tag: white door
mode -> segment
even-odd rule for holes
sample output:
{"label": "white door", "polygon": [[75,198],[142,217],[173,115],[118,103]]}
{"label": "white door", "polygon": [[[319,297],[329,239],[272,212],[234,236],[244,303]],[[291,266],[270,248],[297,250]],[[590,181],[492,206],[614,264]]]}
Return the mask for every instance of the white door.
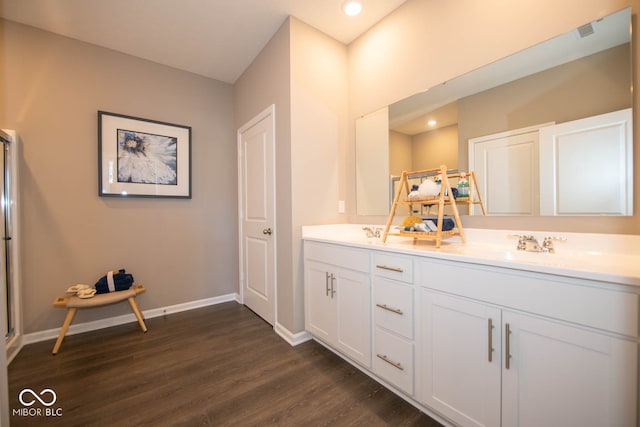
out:
{"label": "white door", "polygon": [[501,312],[498,308],[422,289],[422,305],[424,313],[421,323],[422,331],[422,359],[424,363],[420,380],[424,403],[445,415],[461,426],[471,426],[475,427],[500,425],[500,401],[501,391],[500,376],[501,370],[500,339]]}
{"label": "white door", "polygon": [[240,239],[240,274],[242,298],[243,303],[273,326],[275,319],[276,305],[275,287],[276,279],[275,256],[275,160],[274,152],[275,144],[274,131],[275,107],[272,105],[238,130]]}
{"label": "white door", "polygon": [[[475,138],[469,140],[469,168],[475,171],[476,178],[480,192],[485,203],[487,214],[494,215],[511,215],[526,216],[537,215],[539,210],[539,196],[538,127],[528,128]],[[480,213],[474,207],[474,213]]]}
{"label": "white door", "polygon": [[[505,311],[503,315],[505,344],[505,356],[510,358],[509,370],[503,361],[503,427],[572,426],[636,426],[637,385],[637,343],[583,329],[511,312]],[[509,346],[506,342],[506,325],[509,325]]]}
{"label": "white door", "polygon": [[600,115],[540,128],[540,169],[545,172],[540,174],[541,215],[632,215],[633,207],[633,136],[632,127],[633,117],[631,108]]}

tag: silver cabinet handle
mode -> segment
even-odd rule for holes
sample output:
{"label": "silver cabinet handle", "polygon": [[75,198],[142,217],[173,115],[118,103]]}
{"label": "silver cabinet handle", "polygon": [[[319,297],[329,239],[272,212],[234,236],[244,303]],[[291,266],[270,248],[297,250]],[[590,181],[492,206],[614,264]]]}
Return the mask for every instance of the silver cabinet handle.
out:
{"label": "silver cabinet handle", "polygon": [[506,323],[505,326],[505,369],[508,370],[510,369],[510,361],[511,357],[510,350],[510,336],[511,332],[509,323]]}
{"label": "silver cabinet handle", "polygon": [[377,268],[392,271],[402,273],[403,271],[403,269],[398,267],[394,267],[383,265],[376,265]]}
{"label": "silver cabinet handle", "polygon": [[329,296],[333,299],[334,296],[336,292],[334,285],[335,280],[336,278],[333,273],[325,272],[325,294],[328,298]]}
{"label": "silver cabinet handle", "polygon": [[331,296],[332,300],[334,296],[336,292],[336,291],[334,287],[335,279],[336,279],[334,275],[332,273],[330,277],[331,285]]}
{"label": "silver cabinet handle", "polygon": [[488,360],[491,364],[492,360],[492,357],[494,349],[493,347],[493,343],[492,334],[494,328],[491,317],[488,320]]}
{"label": "silver cabinet handle", "polygon": [[391,360],[385,355],[380,354],[376,354],[377,357],[389,364],[402,371],[404,370],[403,366],[399,362],[395,362]]}
{"label": "silver cabinet handle", "polygon": [[326,272],[325,275],[325,280],[326,296],[329,296],[330,289],[329,284],[329,280],[330,276],[328,272]]}
{"label": "silver cabinet handle", "polygon": [[395,308],[389,307],[385,304],[376,304],[376,306],[385,310],[401,315],[403,315],[403,311],[399,309]]}

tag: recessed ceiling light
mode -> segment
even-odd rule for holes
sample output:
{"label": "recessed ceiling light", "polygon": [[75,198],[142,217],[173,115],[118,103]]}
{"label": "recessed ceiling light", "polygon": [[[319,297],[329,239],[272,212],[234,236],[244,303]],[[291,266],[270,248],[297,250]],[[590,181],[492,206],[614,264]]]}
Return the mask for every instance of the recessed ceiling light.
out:
{"label": "recessed ceiling light", "polygon": [[351,16],[355,16],[359,14],[362,10],[362,5],[361,1],[357,0],[347,0],[343,5],[343,10],[346,15]]}
{"label": "recessed ceiling light", "polygon": [[433,127],[437,124],[436,120],[435,120],[432,119],[427,122],[428,126]]}

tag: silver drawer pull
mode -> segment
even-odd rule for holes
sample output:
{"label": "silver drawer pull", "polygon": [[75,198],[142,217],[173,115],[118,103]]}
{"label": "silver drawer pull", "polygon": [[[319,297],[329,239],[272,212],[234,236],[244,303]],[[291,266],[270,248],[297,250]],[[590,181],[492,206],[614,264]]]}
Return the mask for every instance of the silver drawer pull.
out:
{"label": "silver drawer pull", "polygon": [[401,315],[403,315],[403,311],[402,310],[390,307],[389,307],[385,304],[376,304],[376,306],[385,310]]}
{"label": "silver drawer pull", "polygon": [[392,361],[385,355],[377,354],[377,357],[391,365],[400,370],[403,371],[404,369],[401,364],[402,363]]}
{"label": "silver drawer pull", "polygon": [[403,269],[398,267],[394,267],[383,265],[376,265],[377,268],[392,271],[402,273],[403,271]]}

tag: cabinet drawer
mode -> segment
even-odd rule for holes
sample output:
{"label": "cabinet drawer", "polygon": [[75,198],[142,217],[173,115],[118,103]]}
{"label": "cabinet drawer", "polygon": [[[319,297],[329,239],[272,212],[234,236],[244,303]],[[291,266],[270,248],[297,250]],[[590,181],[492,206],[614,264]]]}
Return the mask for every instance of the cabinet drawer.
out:
{"label": "cabinet drawer", "polygon": [[395,386],[409,395],[413,395],[414,391],[414,344],[406,340],[381,329],[376,327],[374,338],[374,350],[373,365],[374,371],[377,375]]}
{"label": "cabinet drawer", "polygon": [[401,335],[409,339],[414,339],[414,287],[395,282],[382,278],[374,278],[374,317],[376,325]]}
{"label": "cabinet drawer", "polygon": [[370,269],[369,260],[369,252],[366,250],[358,249],[345,246],[330,244],[305,241],[304,246],[304,258],[314,260],[333,265],[349,269],[368,273]]}
{"label": "cabinet drawer", "polygon": [[381,252],[373,252],[373,272],[376,276],[389,278],[409,283],[413,282],[413,273],[412,258],[408,256],[402,256],[389,254]]}

